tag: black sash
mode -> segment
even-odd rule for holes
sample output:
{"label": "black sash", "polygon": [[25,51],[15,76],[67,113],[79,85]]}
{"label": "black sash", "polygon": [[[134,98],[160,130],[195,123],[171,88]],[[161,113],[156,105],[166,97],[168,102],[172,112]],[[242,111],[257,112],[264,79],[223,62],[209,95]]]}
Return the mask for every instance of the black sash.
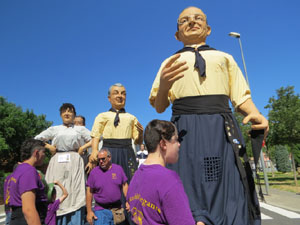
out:
{"label": "black sash", "polygon": [[204,96],[193,96],[177,99],[173,102],[172,109],[173,115],[192,114],[212,114],[227,113],[231,113],[231,110],[229,106],[229,100],[228,96],[224,95],[206,95]]}
{"label": "black sash", "polygon": [[132,140],[130,139],[104,139],[103,142],[103,147],[120,148],[132,148]]}

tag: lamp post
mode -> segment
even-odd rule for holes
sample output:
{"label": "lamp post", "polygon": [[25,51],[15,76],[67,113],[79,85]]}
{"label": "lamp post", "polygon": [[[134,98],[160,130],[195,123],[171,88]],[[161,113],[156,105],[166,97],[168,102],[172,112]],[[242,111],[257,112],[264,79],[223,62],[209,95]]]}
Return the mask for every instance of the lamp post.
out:
{"label": "lamp post", "polygon": [[[230,32],[228,35],[232,37],[236,38],[240,41],[239,42],[241,53],[244,69],[247,83],[250,89],[250,86],[247,73],[245,61],[243,53],[242,45],[240,35],[241,37],[240,33],[234,32]],[[262,167],[264,175],[265,186],[266,190],[266,194],[268,195],[269,191],[269,185],[268,178],[266,172],[264,161],[264,158],[262,150],[260,153],[260,160]],[[255,166],[256,168],[256,165]]]}
{"label": "lamp post", "polygon": [[243,53],[242,44],[240,36],[242,36],[239,33],[235,32],[230,32],[229,35],[230,36],[238,39],[239,41],[240,48],[241,52],[242,59],[245,73],[247,83],[250,89],[250,86],[248,78],[246,66]]}

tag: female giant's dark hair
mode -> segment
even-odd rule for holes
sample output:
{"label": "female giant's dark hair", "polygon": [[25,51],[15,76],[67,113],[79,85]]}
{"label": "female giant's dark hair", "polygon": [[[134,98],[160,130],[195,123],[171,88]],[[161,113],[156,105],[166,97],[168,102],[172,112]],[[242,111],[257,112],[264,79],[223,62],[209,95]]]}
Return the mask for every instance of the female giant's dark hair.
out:
{"label": "female giant's dark hair", "polygon": [[62,103],[64,104],[60,107],[59,112],[60,110],[60,115],[68,109],[72,111],[73,111],[75,117],[76,115],[76,111],[74,105],[70,103]]}

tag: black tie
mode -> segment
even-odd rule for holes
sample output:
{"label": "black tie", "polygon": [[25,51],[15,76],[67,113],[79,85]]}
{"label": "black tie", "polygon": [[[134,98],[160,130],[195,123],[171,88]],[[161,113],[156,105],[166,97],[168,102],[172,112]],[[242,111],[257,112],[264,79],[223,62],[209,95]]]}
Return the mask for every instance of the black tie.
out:
{"label": "black tie", "polygon": [[109,111],[114,112],[116,112],[116,115],[114,121],[114,126],[117,127],[120,121],[119,114],[120,113],[126,113],[125,109],[123,108],[118,111],[116,109],[112,108],[110,108]]}
{"label": "black tie", "polygon": [[199,51],[211,50],[215,50],[215,49],[210,47],[207,45],[202,45],[197,48],[189,47],[185,47],[174,54],[185,52],[188,51],[195,52],[195,62],[194,67],[197,68],[201,77],[205,77],[206,75],[206,65],[205,61],[201,55],[200,56]]}

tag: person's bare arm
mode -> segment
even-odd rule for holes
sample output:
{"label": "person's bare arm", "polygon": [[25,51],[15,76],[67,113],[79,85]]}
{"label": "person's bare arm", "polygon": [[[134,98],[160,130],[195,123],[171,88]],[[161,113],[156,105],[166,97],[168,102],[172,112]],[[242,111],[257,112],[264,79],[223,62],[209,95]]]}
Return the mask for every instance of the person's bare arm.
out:
{"label": "person's bare arm", "polygon": [[[125,198],[126,200],[128,189],[128,183],[127,182],[122,185],[122,190]],[[125,206],[126,210],[129,212],[130,211],[130,207],[128,201],[126,201]]]}
{"label": "person's bare arm", "polygon": [[64,186],[58,181],[54,181],[54,184],[59,186],[63,193],[63,194],[59,199],[61,204],[68,196],[68,193]]}
{"label": "person's bare arm", "polygon": [[252,124],[251,128],[255,130],[265,129],[265,137],[267,136],[269,129],[269,127],[268,120],[262,115],[260,113],[253,102],[251,98],[250,98],[245,101],[245,102],[238,106],[238,111],[246,117],[243,119],[243,123],[246,124],[249,122],[253,123]]}
{"label": "person's bare arm", "polygon": [[157,112],[160,113],[164,112],[165,110],[168,106],[169,105],[168,94],[174,82],[180,79],[185,75],[181,74],[188,69],[188,66],[184,65],[186,64],[185,60],[184,62],[179,62],[175,64],[175,62],[180,56],[180,54],[175,54],[177,55],[172,56],[167,63],[163,68],[161,72],[160,79],[160,83],[157,95],[155,99],[155,101],[154,105]]}
{"label": "person's bare arm", "polygon": [[87,187],[86,197],[86,201],[87,215],[87,220],[90,225],[93,225],[93,221],[94,219],[98,219],[95,215],[92,209],[92,201],[93,195],[92,195],[90,187]]}
{"label": "person's bare arm", "polygon": [[40,218],[35,205],[36,196],[35,191],[26,191],[28,192],[24,192],[21,196],[22,204],[22,211],[24,215],[26,221],[28,225],[41,225]]}
{"label": "person's bare arm", "polygon": [[86,149],[92,146],[92,140],[88,142],[79,148],[78,152],[81,156],[83,154]]}

